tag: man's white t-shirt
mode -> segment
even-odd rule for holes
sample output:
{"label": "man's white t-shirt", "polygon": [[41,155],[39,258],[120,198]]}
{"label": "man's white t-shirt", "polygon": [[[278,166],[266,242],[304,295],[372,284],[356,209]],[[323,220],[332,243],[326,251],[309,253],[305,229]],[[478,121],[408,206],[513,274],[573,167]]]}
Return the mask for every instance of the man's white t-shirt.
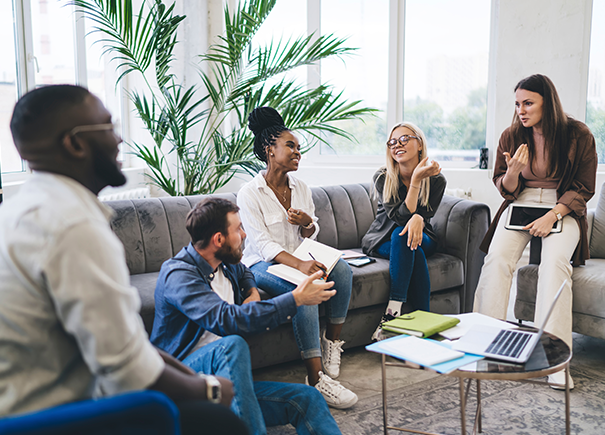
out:
{"label": "man's white t-shirt", "polygon": [[[232,284],[223,272],[223,264],[221,264],[213,274],[211,285],[212,290],[224,301],[230,304],[234,304],[234,296]],[[197,343],[187,355],[190,355],[197,350],[210,343],[211,343],[223,337],[214,334],[206,329]]]}

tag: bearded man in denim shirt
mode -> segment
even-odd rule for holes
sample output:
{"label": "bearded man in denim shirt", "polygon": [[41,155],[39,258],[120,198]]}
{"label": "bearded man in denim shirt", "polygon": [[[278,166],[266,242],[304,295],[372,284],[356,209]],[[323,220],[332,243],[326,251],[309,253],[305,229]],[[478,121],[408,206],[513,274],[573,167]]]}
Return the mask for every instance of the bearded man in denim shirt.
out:
{"label": "bearded man in denim shirt", "polygon": [[334,283],[313,283],[322,276],[322,271],[311,276],[292,292],[265,301],[261,301],[252,272],[241,263],[245,234],[238,214],[239,208],[229,201],[218,198],[206,198],[189,213],[186,226],[193,241],[162,266],[155,291],[155,317],[151,340],[155,345],[171,354],[198,373],[224,376],[233,382],[235,394],[230,408],[246,423],[253,434],[266,434],[266,427],[291,423],[299,434],[341,434],[322,395],[314,388],[305,385],[273,382],[253,382],[248,345],[242,337],[274,328],[292,318],[300,305],[316,305],[332,297],[336,291],[330,289]]}

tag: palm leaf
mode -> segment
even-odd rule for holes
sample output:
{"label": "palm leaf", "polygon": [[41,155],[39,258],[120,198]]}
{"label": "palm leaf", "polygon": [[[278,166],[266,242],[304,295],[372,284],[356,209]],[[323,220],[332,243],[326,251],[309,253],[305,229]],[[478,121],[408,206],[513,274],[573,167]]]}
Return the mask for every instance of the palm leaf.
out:
{"label": "palm leaf", "polygon": [[[345,40],[332,35],[317,37],[309,36],[273,41],[261,47],[253,46],[252,41],[278,0],[244,0],[232,14],[228,7],[224,8],[225,32],[200,60],[208,66],[200,71],[201,86],[187,86],[181,85],[172,68],[178,28],[186,17],[174,14],[175,2],[169,4],[161,0],[141,0],[140,8],[134,11],[133,0],[65,0],[78,7],[93,24],[93,31],[103,34],[98,41],[103,47],[103,53],[118,63],[120,70],[118,82],[128,74],[141,74],[146,92],[134,91],[128,94],[138,116],[153,139],[153,144],[132,143],[133,154],[142,159],[149,169],[148,180],[171,195],[211,193],[222,187],[238,173],[254,174],[265,166],[253,156],[253,137],[247,126],[247,118],[254,108],[265,105],[274,107],[279,110],[290,128],[306,132],[316,142],[327,142],[325,132],[353,139],[351,135],[333,123],[347,119],[358,119],[374,113],[374,109],[363,107],[359,101],[348,101],[331,87],[323,85],[311,90],[285,78],[290,71],[333,57],[341,57],[354,51],[345,45]],[[176,165],[169,164],[168,153],[176,157]],[[200,135],[192,137],[193,127]]]}

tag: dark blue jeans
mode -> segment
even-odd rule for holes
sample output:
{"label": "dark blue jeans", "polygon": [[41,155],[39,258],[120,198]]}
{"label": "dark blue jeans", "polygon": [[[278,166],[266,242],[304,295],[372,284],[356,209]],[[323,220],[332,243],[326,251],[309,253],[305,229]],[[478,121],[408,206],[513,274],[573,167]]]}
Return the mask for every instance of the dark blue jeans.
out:
{"label": "dark blue jeans", "polygon": [[399,235],[404,228],[400,226],[393,231],[390,241],[384,243],[375,251],[382,257],[390,260],[390,278],[391,282],[390,293],[390,300],[400,301],[404,303],[409,301],[412,308],[426,311],[430,311],[430,281],[426,259],[435,253],[438,244],[424,233],[422,243],[416,250],[411,250],[407,245],[408,234]]}

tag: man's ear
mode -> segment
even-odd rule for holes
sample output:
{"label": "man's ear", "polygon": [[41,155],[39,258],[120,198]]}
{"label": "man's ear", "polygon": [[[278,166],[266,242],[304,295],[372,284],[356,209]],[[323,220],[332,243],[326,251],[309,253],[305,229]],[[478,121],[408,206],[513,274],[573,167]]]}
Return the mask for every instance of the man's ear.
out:
{"label": "man's ear", "polygon": [[88,145],[86,142],[74,135],[66,134],[63,138],[61,142],[63,149],[71,156],[77,159],[82,159],[86,157],[88,153]]}
{"label": "man's ear", "polygon": [[221,248],[225,240],[225,238],[221,232],[217,232],[212,236],[211,241],[214,245],[217,248]]}

